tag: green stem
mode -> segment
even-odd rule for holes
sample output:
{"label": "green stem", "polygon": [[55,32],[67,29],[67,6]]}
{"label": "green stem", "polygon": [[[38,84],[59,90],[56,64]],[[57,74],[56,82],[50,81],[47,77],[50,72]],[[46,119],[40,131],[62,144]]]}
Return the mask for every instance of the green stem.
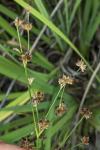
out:
{"label": "green stem", "polygon": [[76,125],[71,131],[66,138],[66,142],[68,139],[76,129],[82,121],[84,117],[82,117]]}
{"label": "green stem", "polygon": [[27,31],[28,39],[28,52],[30,48],[30,40],[29,36],[30,38],[29,34],[29,30]]}
{"label": "green stem", "polygon": [[[27,30],[28,43],[28,50],[29,52],[30,45],[30,41],[29,30]],[[29,11],[27,14],[27,20],[29,24]]]}
{"label": "green stem", "polygon": [[70,150],[72,150],[77,147],[82,145],[84,144],[80,143],[76,145],[71,148]]}
{"label": "green stem", "polygon": [[20,36],[19,30],[18,26],[16,26],[18,37],[20,48],[21,54],[23,52],[22,49],[21,41]]}
{"label": "green stem", "polygon": [[82,121],[84,117],[84,115],[75,126],[67,136],[68,137],[65,136],[64,140],[60,143],[60,147],[62,147],[63,143],[65,143],[74,132],[79,125]]}
{"label": "green stem", "polygon": [[[36,104],[35,108],[37,117],[37,121],[39,124],[39,116],[37,104]],[[38,133],[39,131],[39,125],[38,127]]]}
{"label": "green stem", "polygon": [[[37,122],[36,124],[35,114],[32,102],[32,101],[31,102],[32,110],[34,124],[35,128],[36,136],[38,137]],[[28,90],[30,98],[30,100],[33,100],[32,99],[31,90],[31,88],[29,84],[29,83],[26,84],[28,85]],[[26,64],[22,64],[24,65],[25,73],[27,80],[27,82],[28,82],[28,75]]]}
{"label": "green stem", "polygon": [[60,88],[55,98],[48,111],[45,117],[46,118],[47,118],[51,110],[57,99],[62,89],[63,88]]}
{"label": "green stem", "polygon": [[59,105],[61,104],[63,99],[62,100],[64,92],[65,88],[65,87],[64,85],[62,92],[60,100]]}

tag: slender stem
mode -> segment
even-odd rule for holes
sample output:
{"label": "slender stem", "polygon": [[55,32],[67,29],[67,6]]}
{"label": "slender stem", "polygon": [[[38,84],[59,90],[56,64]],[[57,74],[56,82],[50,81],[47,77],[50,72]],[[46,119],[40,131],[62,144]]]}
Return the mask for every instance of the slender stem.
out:
{"label": "slender stem", "polygon": [[[25,71],[25,75],[27,79],[27,83],[29,95],[31,102],[32,103],[32,98],[31,91],[31,87],[28,81],[28,75],[27,68],[27,64],[24,63],[24,60],[23,62],[24,69]],[[38,140],[38,136],[37,123],[36,122],[34,109],[32,104],[31,104],[32,108],[32,114],[35,128],[36,135],[37,137],[37,142]],[[16,26],[18,37],[20,48],[20,52],[23,53],[22,48],[20,36],[19,30],[18,26]],[[29,32],[28,34],[28,49],[29,47]]]}
{"label": "slender stem", "polygon": [[48,111],[45,117],[46,118],[47,118],[51,110],[57,99],[62,89],[63,88],[60,88],[55,98]]}
{"label": "slender stem", "polygon": [[[37,103],[35,107],[37,118],[37,123],[39,123],[39,117],[38,108]],[[38,132],[39,130],[39,125],[38,127]]]}
{"label": "slender stem", "polygon": [[66,142],[68,139],[72,134],[82,121],[84,117],[85,116],[83,116],[76,125],[71,131],[66,138]]}
{"label": "slender stem", "polygon": [[27,31],[28,39],[28,52],[30,48],[30,41],[29,30]]}
{"label": "slender stem", "polygon": [[19,30],[18,26],[16,26],[18,37],[20,48],[21,54],[23,52],[22,49],[21,41],[20,36]]}
{"label": "slender stem", "polygon": [[84,144],[80,143],[76,145],[71,148],[71,150],[72,150],[77,147],[82,145]]}
{"label": "slender stem", "polygon": [[72,132],[68,132],[70,133],[66,136],[68,137],[65,136],[63,141],[60,143],[60,147],[62,147],[63,143],[65,143],[68,139],[73,133],[82,121],[84,117],[84,116],[78,121],[80,122],[77,122],[76,126],[70,131]]}
{"label": "slender stem", "polygon": [[[30,41],[29,30],[27,30],[28,43],[28,50],[29,52],[30,45]],[[29,24],[29,11],[27,14],[27,20]]]}
{"label": "slender stem", "polygon": [[41,134],[42,134],[45,129],[43,129],[39,132],[38,137],[39,138]]}
{"label": "slender stem", "polygon": [[65,88],[65,87],[64,85],[62,92],[59,104],[60,105],[63,99],[62,100],[64,92]]}
{"label": "slender stem", "polygon": [[[34,124],[35,128],[36,136],[38,137],[37,123],[36,122],[34,109],[31,101],[32,111]],[[28,82],[28,74],[26,64],[23,63],[25,71],[26,79],[27,77],[27,82]],[[30,85],[28,84],[30,83],[27,83],[28,86],[28,90],[30,98],[30,101],[31,99],[32,101],[31,89]]]}

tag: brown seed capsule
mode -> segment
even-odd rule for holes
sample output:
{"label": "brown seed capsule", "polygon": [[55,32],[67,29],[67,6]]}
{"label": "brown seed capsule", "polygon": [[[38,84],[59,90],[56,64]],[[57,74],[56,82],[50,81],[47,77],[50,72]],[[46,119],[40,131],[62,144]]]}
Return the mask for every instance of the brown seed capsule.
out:
{"label": "brown seed capsule", "polygon": [[84,62],[82,60],[78,60],[76,64],[76,66],[78,66],[83,73],[86,69],[86,66]]}
{"label": "brown seed capsule", "polygon": [[32,29],[32,24],[31,23],[27,23],[23,22],[25,23],[21,24],[21,26],[24,30],[29,31]]}
{"label": "brown seed capsule", "polygon": [[63,74],[62,78],[59,79],[58,82],[61,88],[62,88],[67,84],[73,84],[74,81],[72,77],[64,75]]}
{"label": "brown seed capsule", "polygon": [[24,21],[18,18],[16,18],[14,22],[15,24],[15,26],[21,26],[23,22]]}
{"label": "brown seed capsule", "polygon": [[67,110],[66,106],[62,101],[62,104],[61,102],[57,108],[56,108],[55,112],[57,116],[62,116]]}
{"label": "brown seed capsule", "polygon": [[91,117],[92,113],[93,112],[89,112],[91,111],[87,108],[82,108],[80,112],[81,116],[82,115],[87,119],[89,119]]}
{"label": "brown seed capsule", "polygon": [[39,91],[35,93],[32,101],[33,101],[33,104],[36,105],[43,101],[44,99],[44,93],[40,91]]}
{"label": "brown seed capsule", "polygon": [[87,145],[89,145],[89,137],[85,136],[80,140],[82,140],[82,144]]}
{"label": "brown seed capsule", "polygon": [[25,52],[27,53],[21,55],[21,60],[22,60],[24,64],[26,64],[31,61],[32,57],[32,56],[29,52]]}
{"label": "brown seed capsule", "polygon": [[42,131],[48,128],[50,123],[49,122],[48,120],[40,120],[38,126],[39,124],[39,130]]}

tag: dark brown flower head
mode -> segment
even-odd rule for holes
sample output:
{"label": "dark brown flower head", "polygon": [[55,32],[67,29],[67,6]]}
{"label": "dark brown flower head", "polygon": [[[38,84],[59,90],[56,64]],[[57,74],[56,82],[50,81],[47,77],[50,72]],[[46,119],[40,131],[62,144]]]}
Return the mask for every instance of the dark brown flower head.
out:
{"label": "dark brown flower head", "polygon": [[24,21],[18,18],[16,18],[14,22],[15,24],[15,26],[21,26],[23,22]]}
{"label": "dark brown flower head", "polygon": [[81,139],[82,143],[82,144],[87,145],[89,145],[89,137],[85,136]]}
{"label": "dark brown flower head", "polygon": [[82,108],[80,112],[81,116],[82,115],[87,119],[89,119],[91,117],[92,113],[88,108]]}
{"label": "dark brown flower head", "polygon": [[50,123],[49,124],[49,120],[45,120],[47,119],[43,120],[40,120],[38,126],[39,124],[39,130],[42,131],[48,128]]}
{"label": "dark brown flower head", "polygon": [[74,81],[72,77],[64,75],[63,74],[62,78],[59,79],[58,82],[61,88],[62,88],[67,84],[68,84],[72,85]]}
{"label": "dark brown flower head", "polygon": [[22,60],[24,64],[26,64],[31,61],[32,57],[32,56],[29,52],[25,52],[27,53],[21,55],[21,60]]}
{"label": "dark brown flower head", "polygon": [[30,23],[23,22],[25,23],[21,24],[21,26],[24,30],[29,31],[32,29],[32,24]]}
{"label": "dark brown flower head", "polygon": [[61,102],[57,108],[56,108],[55,112],[57,116],[62,116],[67,110],[66,106],[62,101],[62,104]]}
{"label": "dark brown flower head", "polygon": [[34,105],[36,105],[43,101],[44,99],[44,93],[40,91],[39,91],[35,93],[33,97],[33,101],[32,99]]}
{"label": "dark brown flower head", "polygon": [[20,146],[20,147],[25,149],[26,150],[33,150],[33,149],[29,140],[27,139],[29,138],[24,138],[26,139],[22,139]]}

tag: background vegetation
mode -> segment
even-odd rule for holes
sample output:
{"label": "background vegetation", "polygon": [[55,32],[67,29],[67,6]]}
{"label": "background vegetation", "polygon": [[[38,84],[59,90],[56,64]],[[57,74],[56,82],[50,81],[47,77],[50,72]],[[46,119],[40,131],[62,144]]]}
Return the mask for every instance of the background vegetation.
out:
{"label": "background vegetation", "polygon": [[[98,0],[28,0],[22,1],[24,0],[1,0],[0,7],[0,140],[3,140],[9,143],[14,143],[20,145],[21,139],[28,137],[33,147],[39,147],[39,149],[46,150],[86,149],[93,149],[99,150],[100,148],[99,140],[100,134],[100,74],[99,69],[100,71],[100,1]],[[32,23],[32,29],[30,33],[29,45],[32,56],[32,60],[26,66],[27,73],[30,78],[35,78],[31,85],[31,92],[33,96],[38,91],[44,92],[44,101],[38,104],[39,120],[44,119],[46,114],[51,106],[53,106],[47,118],[51,125],[41,134],[37,141],[32,114],[32,105],[30,102],[30,97],[27,82],[27,77],[25,73],[25,69],[21,60],[20,59],[20,54],[14,48],[21,49],[18,40],[18,36],[16,28],[14,24],[16,17],[28,22]],[[67,85],[64,90],[64,93],[62,92],[57,96],[60,88],[58,82],[59,78],[64,74],[73,77],[74,81],[73,85]],[[55,111],[61,96],[63,97],[64,104],[66,104],[67,110],[61,117],[56,116]],[[84,119],[79,122],[79,111],[82,107],[86,107],[90,109],[93,115],[88,120]],[[23,29],[19,29],[23,51],[27,53],[27,33]],[[82,59],[86,65],[86,69],[84,73],[78,70],[78,67],[75,65],[77,61]],[[80,144],[83,136],[89,136],[89,145]],[[54,103],[55,97],[57,102]]]}

